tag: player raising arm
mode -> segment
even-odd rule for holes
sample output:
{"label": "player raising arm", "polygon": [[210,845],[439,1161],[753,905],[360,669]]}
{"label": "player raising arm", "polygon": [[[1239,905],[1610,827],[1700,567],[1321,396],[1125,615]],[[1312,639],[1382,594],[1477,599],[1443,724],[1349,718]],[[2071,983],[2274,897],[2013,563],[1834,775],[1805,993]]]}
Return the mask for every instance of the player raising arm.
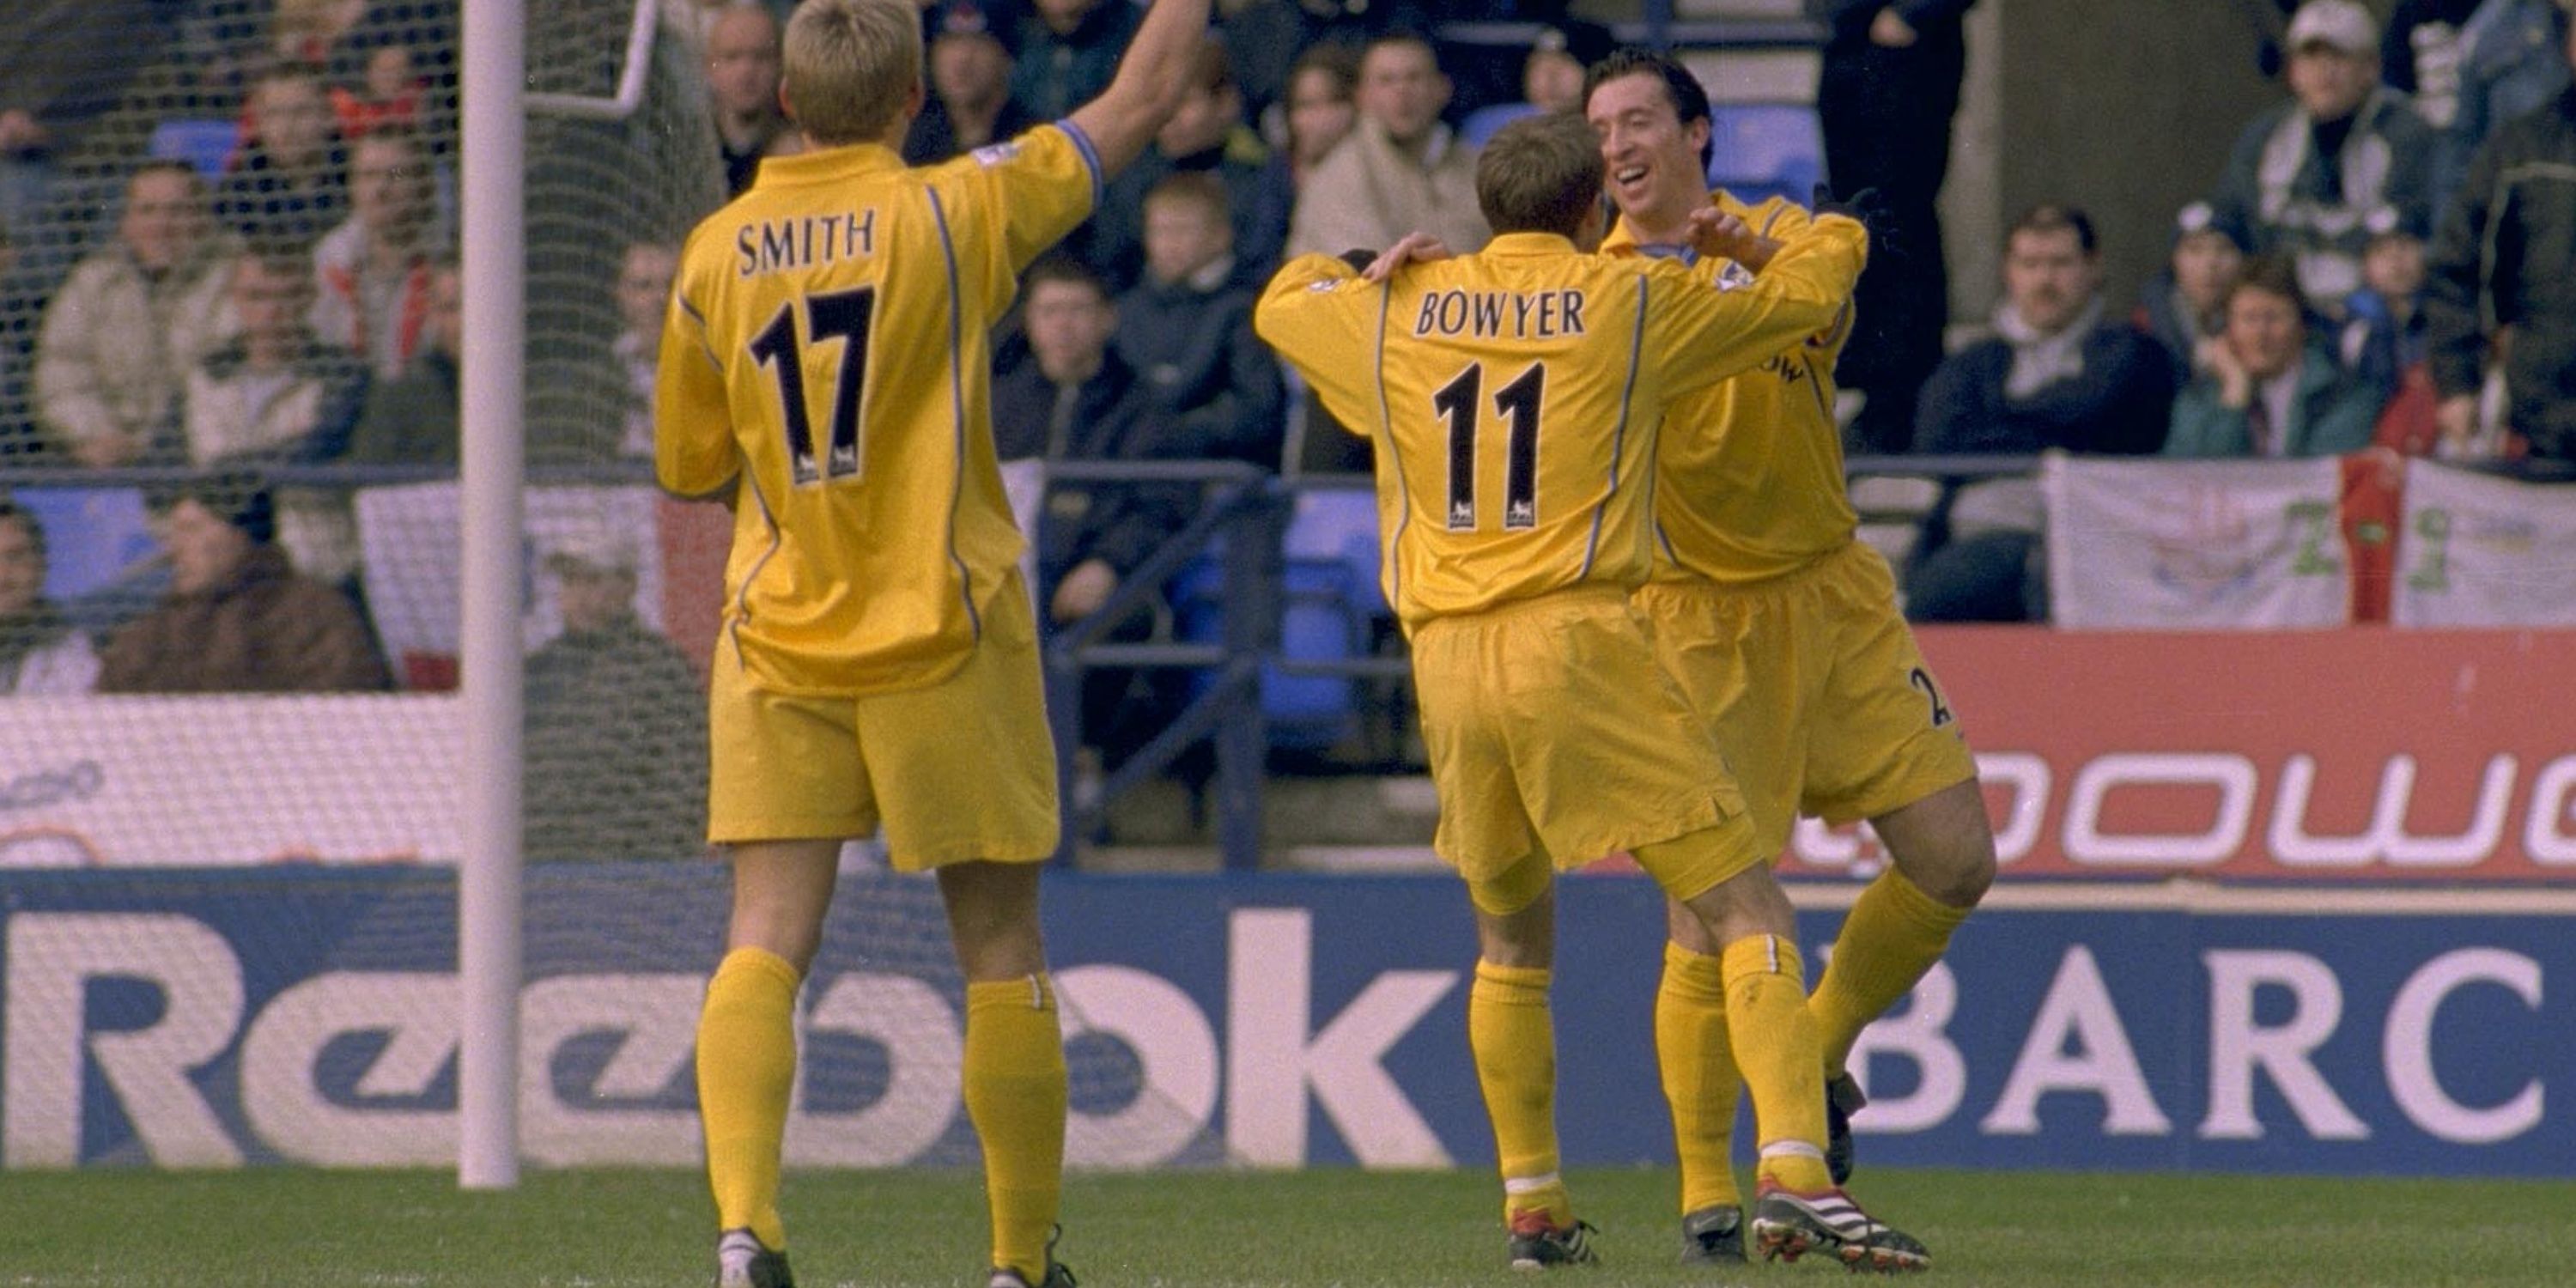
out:
{"label": "player raising arm", "polygon": [[[1781,358],[1677,404],[1658,465],[1658,555],[1654,580],[1637,595],[1661,659],[1736,766],[1765,858],[1781,853],[1798,813],[1871,821],[1895,862],[1855,902],[1809,1008],[1818,1032],[1828,1093],[1828,1166],[1836,1185],[1850,1173],[1849,1110],[1859,1107],[1859,1087],[1843,1068],[1861,1028],[1914,986],[1994,878],[1995,851],[1974,767],[1955,720],[1896,607],[1893,579],[1883,558],[1853,537],[1857,520],[1846,499],[1831,372],[1849,327],[1836,325]],[[1718,210],[1738,234],[1722,251],[1739,265],[1709,264],[1735,280],[1766,269],[1774,242],[1807,226],[1809,213],[1779,198],[1753,208],[1705,185],[1710,118],[1705,92],[1687,69],[1663,54],[1623,49],[1592,69],[1586,101],[1621,215],[1605,254],[1693,261],[1686,231]],[[1658,1046],[1680,1154],[1686,1254],[1701,1260],[1742,1260],[1744,1226],[1729,1156],[1740,1083],[1728,1066],[1732,947],[1712,940],[1689,911],[1675,904],[1657,1013]],[[1848,1258],[1890,1256],[1868,1224],[1825,1197],[1781,1192],[1756,1207],[1757,1236],[1781,1253],[1821,1244]],[[1784,905],[1773,931],[1786,943],[1795,929]]]}
{"label": "player raising arm", "polygon": [[842,840],[883,829],[895,868],[936,871],[967,993],[962,1093],[984,1151],[992,1239],[991,1288],[1070,1288],[1072,1277],[1052,1256],[1068,1091],[1058,1021],[1038,923],[1038,862],[1057,847],[1059,806],[1031,610],[1016,567],[1021,544],[998,476],[989,420],[988,330],[1009,305],[1019,271],[1093,212],[1107,172],[1132,160],[1175,107],[1206,28],[1207,0],[1157,0],[1108,90],[1069,118],[933,169],[906,170],[896,151],[923,102],[921,17],[913,0],[805,0],[787,25],[782,97],[815,151],[764,162],[753,187],[689,236],[665,327],[657,392],[656,467],[663,488],[688,496],[734,489],[736,521],[711,692],[710,834],[734,869],[727,951],[708,988],[698,1036],[698,1076],[724,1288],[790,1285],[778,1199],[783,1132],[795,1077],[795,997],[818,948]]}
{"label": "player raising arm", "polygon": [[1511,1263],[1524,1270],[1594,1259],[1560,1175],[1553,1123],[1554,1047],[1547,999],[1553,963],[1552,872],[1625,848],[1715,939],[1743,949],[1736,1047],[1788,1179],[1823,1188],[1820,1062],[1793,951],[1756,966],[1772,935],[1747,931],[1779,896],[1716,742],[1663,671],[1626,597],[1651,571],[1651,465],[1668,403],[1769,359],[1830,323],[1845,304],[1864,255],[1861,226],[1825,217],[1783,246],[1759,283],[1728,291],[1676,264],[1581,254],[1600,235],[1601,156],[1587,126],[1567,115],[1517,121],[1496,136],[1478,160],[1478,200],[1498,236],[1479,254],[1402,267],[1380,285],[1329,256],[1308,255],[1283,268],[1256,310],[1256,329],[1308,378],[1340,423],[1373,435],[1386,590],[1408,633],[1432,775],[1443,808],[1434,848],[1466,881],[1480,940],[1468,1024],[1478,1078],[1495,1128]]}

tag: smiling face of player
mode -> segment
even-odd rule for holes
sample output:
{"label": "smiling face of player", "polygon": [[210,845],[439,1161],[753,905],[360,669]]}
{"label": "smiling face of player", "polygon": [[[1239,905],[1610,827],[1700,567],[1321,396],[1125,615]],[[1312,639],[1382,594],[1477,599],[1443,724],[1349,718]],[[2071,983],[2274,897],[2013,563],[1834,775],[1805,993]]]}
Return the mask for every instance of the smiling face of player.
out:
{"label": "smiling face of player", "polygon": [[1702,154],[1709,138],[1709,122],[1703,119],[1682,124],[1670,92],[1661,77],[1645,71],[1604,81],[1593,89],[1584,109],[1601,147],[1608,193],[1623,215],[1642,230],[1667,230],[1709,199]]}

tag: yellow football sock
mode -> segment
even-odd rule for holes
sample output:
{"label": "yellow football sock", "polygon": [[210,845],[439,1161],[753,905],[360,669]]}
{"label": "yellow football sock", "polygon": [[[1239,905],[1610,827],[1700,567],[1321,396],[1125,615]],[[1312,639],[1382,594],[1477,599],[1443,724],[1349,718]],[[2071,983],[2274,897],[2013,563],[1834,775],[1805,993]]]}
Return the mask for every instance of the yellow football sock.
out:
{"label": "yellow football sock", "polygon": [[1505,1222],[1515,1213],[1544,1208],[1552,1225],[1563,1227],[1572,1221],[1570,1200],[1561,1179],[1553,1112],[1555,1054],[1548,996],[1551,973],[1548,969],[1506,967],[1479,960],[1468,1004],[1468,1032],[1481,1089],[1493,1123],[1500,1173],[1505,1185]]}
{"label": "yellow football sock", "polygon": [[1794,944],[1773,935],[1755,935],[1726,945],[1721,957],[1730,1041],[1745,1082],[1752,1095],[1761,1150],[1757,1173],[1795,1191],[1812,1192],[1832,1188],[1821,1150],[1826,1136],[1822,1069],[1815,1023],[1807,1008],[1801,958]]}
{"label": "yellow football sock", "polygon": [[785,1248],[783,1223],[777,1209],[783,1140],[795,1073],[794,1001],[801,977],[786,960],[761,949],[745,947],[728,952],[708,985],[697,1038],[696,1070],[710,1181],[717,1209],[719,1231],[746,1227],[770,1249]]}
{"label": "yellow football sock", "polygon": [[1655,1029],[1662,1084],[1671,1109],[1681,1176],[1681,1210],[1685,1214],[1707,1207],[1740,1204],[1740,1194],[1731,1166],[1732,1132],[1743,1084],[1729,1040],[1723,972],[1719,958],[1693,952],[1668,940],[1655,1010]]}
{"label": "yellow football sock", "polygon": [[1033,1285],[1045,1279],[1047,1243],[1058,1217],[1068,1096],[1066,1067],[1056,1002],[1049,977],[1040,974],[1007,980],[969,983],[962,1069],[963,1098],[983,1148],[993,1242],[993,1267],[1016,1269]]}
{"label": "yellow football sock", "polygon": [[1865,888],[1848,915],[1808,1009],[1816,1019],[1825,1068],[1840,1072],[1862,1029],[1908,993],[1946,950],[1953,933],[1970,912],[1935,900],[1897,870],[1890,867]]}

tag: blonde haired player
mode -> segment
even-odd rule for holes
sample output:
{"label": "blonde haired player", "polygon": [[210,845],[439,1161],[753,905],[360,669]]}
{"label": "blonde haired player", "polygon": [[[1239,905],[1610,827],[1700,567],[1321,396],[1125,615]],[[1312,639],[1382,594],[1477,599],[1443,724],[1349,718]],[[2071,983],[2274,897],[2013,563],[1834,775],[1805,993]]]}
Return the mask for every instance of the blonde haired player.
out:
{"label": "blonde haired player", "polygon": [[[1856,519],[1846,499],[1831,372],[1849,328],[1846,318],[1768,364],[1678,404],[1657,473],[1658,551],[1654,580],[1638,593],[1660,657],[1736,765],[1764,856],[1780,854],[1797,813],[1872,821],[1895,861],[1854,904],[1809,1007],[1821,1046],[1829,1138],[1826,1178],[1838,1187],[1850,1174],[1848,1113],[1861,1105],[1858,1085],[1843,1068],[1859,1032],[1927,972],[1995,876],[1995,850],[1973,763],[1952,713],[1898,611],[1886,561],[1854,538]],[[1687,69],[1665,55],[1623,49],[1592,69],[1585,99],[1621,217],[1603,251],[1635,261],[1697,258],[1688,242],[1713,211],[1723,216],[1717,269],[1738,280],[1774,271],[1779,238],[1794,246],[1811,216],[1779,198],[1754,208],[1705,186],[1710,120],[1705,93]],[[1742,1260],[1745,1228],[1728,1152],[1741,1082],[1727,1056],[1730,1037],[1743,1055],[1733,982],[1740,945],[1710,940],[1697,919],[1675,906],[1657,1010],[1658,1047],[1682,1166],[1685,1254],[1701,1260]],[[1926,1264],[1921,1247],[1863,1218],[1837,1191],[1779,1173],[1765,1157],[1751,1226],[1760,1251],[1794,1257],[1812,1247],[1882,1269]],[[1772,934],[1794,964],[1794,918],[1784,902]],[[1757,1122],[1766,1141],[1773,1133],[1757,1092]]]}
{"label": "blonde haired player", "polygon": [[753,187],[694,230],[683,250],[658,364],[656,476],[674,494],[734,496],[736,523],[711,691],[710,839],[726,848],[734,874],[727,952],[709,985],[698,1035],[698,1076],[724,1288],[790,1285],[778,1199],[782,1138],[795,1073],[794,997],[818,947],[842,840],[883,829],[896,868],[936,870],[967,995],[962,1091],[984,1153],[992,1229],[991,1288],[1069,1288],[1073,1277],[1051,1257],[1068,1090],[1057,1016],[1038,921],[1038,866],[1058,843],[1058,806],[1031,611],[1016,568],[1020,547],[997,470],[988,415],[988,331],[1009,305],[1018,271],[1092,213],[1107,175],[1134,159],[1172,111],[1206,30],[1207,0],[1157,0],[1110,87],[1070,117],[933,169],[906,170],[896,152],[923,101],[921,13],[912,0],[805,0],[786,28],[782,99],[814,151],[764,160]]}
{"label": "blonde haired player", "polygon": [[[1830,323],[1844,305],[1865,253],[1863,229],[1851,220],[1820,218],[1784,247],[1760,282],[1730,291],[1675,264],[1582,254],[1600,236],[1602,159],[1586,125],[1569,114],[1528,118],[1499,132],[1478,159],[1478,202],[1499,235],[1477,255],[1398,266],[1379,283],[1329,255],[1306,255],[1283,268],[1256,309],[1256,329],[1308,378],[1338,422],[1373,437],[1386,588],[1408,633],[1426,743],[1442,811],[1434,848],[1467,882],[1480,944],[1467,1021],[1478,1078],[1495,1129],[1511,1264],[1526,1270],[1596,1259],[1560,1175],[1553,1119],[1554,1051],[1548,996],[1553,960],[1553,870],[1625,848],[1719,940],[1731,942],[1779,896],[1715,740],[1662,671],[1628,598],[1652,567],[1652,464],[1668,404],[1774,356]],[[1737,1049],[1767,1120],[1794,1124],[1778,1147],[1801,1152],[1821,1185],[1823,1118],[1816,1049],[1792,952],[1782,964],[1742,971]],[[1419,244],[1409,237],[1385,257],[1402,262]]]}

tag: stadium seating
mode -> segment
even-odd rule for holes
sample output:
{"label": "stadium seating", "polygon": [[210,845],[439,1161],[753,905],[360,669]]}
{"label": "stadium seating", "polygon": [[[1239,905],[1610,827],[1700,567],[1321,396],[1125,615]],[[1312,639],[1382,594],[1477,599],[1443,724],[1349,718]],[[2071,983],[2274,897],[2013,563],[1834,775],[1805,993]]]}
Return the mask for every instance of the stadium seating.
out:
{"label": "stadium seating", "polygon": [[[1313,489],[1300,492],[1283,543],[1279,654],[1293,661],[1336,661],[1366,656],[1374,636],[1374,619],[1388,611],[1378,577],[1378,543],[1374,495],[1363,489]],[[1361,712],[1358,680],[1344,676],[1287,675],[1275,667],[1264,667],[1260,699],[1272,746],[1317,751],[1339,743],[1356,733]],[[1171,590],[1177,638],[1191,642],[1215,642],[1223,638],[1221,550],[1196,561],[1174,578]]]}
{"label": "stadium seating", "polygon": [[239,123],[229,119],[172,118],[160,122],[154,130],[148,146],[149,154],[156,159],[186,161],[210,182],[221,177],[239,143]]}
{"label": "stadium seating", "polygon": [[1712,104],[1712,153],[1709,181],[1752,205],[1776,195],[1805,205],[1823,174],[1821,128],[1814,110],[1810,106],[1781,103]]}
{"label": "stadium seating", "polygon": [[75,625],[101,635],[150,603],[166,585],[167,576],[149,527],[142,490],[129,487],[28,487],[11,490],[15,500],[37,517],[47,537],[46,596],[62,606]]}

